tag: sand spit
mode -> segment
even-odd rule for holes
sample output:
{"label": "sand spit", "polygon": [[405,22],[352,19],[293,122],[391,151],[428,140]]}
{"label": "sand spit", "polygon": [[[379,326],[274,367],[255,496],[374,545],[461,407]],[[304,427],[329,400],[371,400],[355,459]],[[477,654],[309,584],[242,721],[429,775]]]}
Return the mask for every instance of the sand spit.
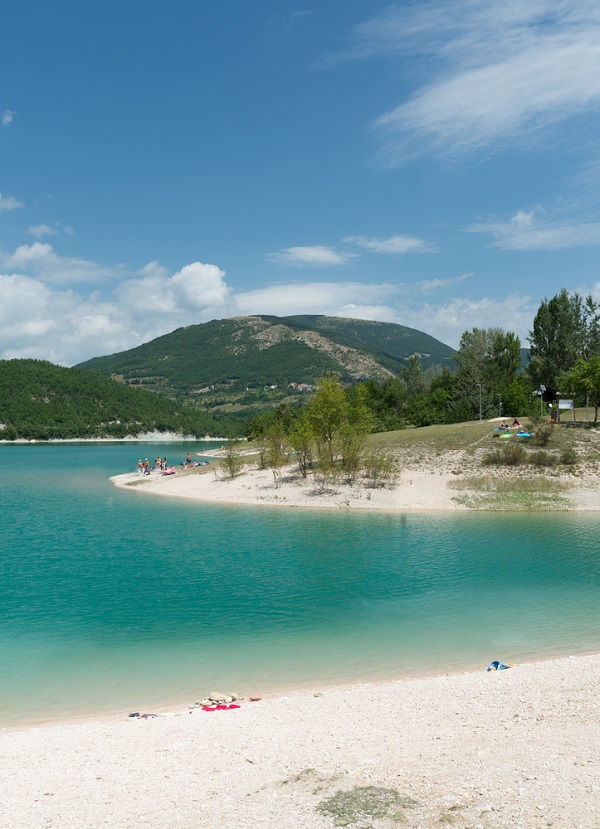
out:
{"label": "sand spit", "polygon": [[[144,478],[132,472],[110,478],[117,487],[135,487],[137,492],[185,498],[197,501],[269,506],[340,509],[368,509],[400,511],[484,509],[488,508],[591,511],[600,510],[600,480],[595,466],[581,469],[577,477],[567,473],[551,475],[549,486],[561,488],[556,497],[544,497],[544,475],[529,473],[529,480],[537,480],[540,491],[538,501],[533,507],[519,498],[516,487],[524,481],[524,475],[511,471],[485,471],[464,453],[447,452],[442,455],[400,461],[400,479],[396,485],[372,488],[363,482],[350,485],[340,482],[322,490],[312,476],[304,480],[295,468],[285,469],[280,482],[276,484],[272,472],[249,465],[244,473],[232,480],[224,478],[219,471],[217,461],[210,466],[184,470],[177,466],[175,475],[165,476],[154,473]],[[469,499],[469,481],[480,481],[488,475],[495,485],[508,484],[508,494],[503,496],[500,503],[478,505],[479,492]],[[515,481],[515,494],[510,493],[510,480]],[[207,453],[197,453],[202,457]]]}
{"label": "sand spit", "polygon": [[241,703],[241,709],[210,712],[182,709],[152,720],[129,719],[127,715],[101,720],[2,730],[0,815],[3,825],[22,829],[95,827],[166,829],[173,827],[259,829],[332,829],[335,818],[322,812],[330,798],[340,791],[357,801],[364,786],[396,790],[402,797],[394,808],[395,819],[372,818],[361,812],[349,826],[432,828],[438,826],[531,829],[553,826],[562,829],[596,829],[600,823],[600,787],[597,771],[600,760],[600,703],[597,691],[600,674],[600,654],[519,665],[501,672],[479,672],[297,692]]}
{"label": "sand spit", "polygon": [[442,473],[434,475],[427,471],[413,470],[402,476],[401,484],[392,488],[369,488],[362,485],[349,486],[341,483],[322,491],[312,479],[305,480],[298,475],[284,475],[281,483],[275,485],[272,473],[267,470],[253,469],[230,481],[217,476],[209,468],[203,467],[198,475],[195,469],[170,476],[151,475],[143,479],[134,473],[116,476],[110,479],[118,487],[135,486],[137,491],[209,502],[256,505],[338,509],[342,508],[392,510],[402,511],[444,509],[464,509],[454,499],[456,494],[448,486],[451,475]]}

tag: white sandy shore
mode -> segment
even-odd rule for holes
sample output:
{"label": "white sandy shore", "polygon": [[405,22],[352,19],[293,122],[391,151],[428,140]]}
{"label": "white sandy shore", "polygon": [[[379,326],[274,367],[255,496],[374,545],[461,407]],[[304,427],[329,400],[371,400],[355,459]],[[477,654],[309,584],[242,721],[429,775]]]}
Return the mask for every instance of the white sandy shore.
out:
{"label": "white sandy shore", "polygon": [[[208,502],[276,506],[340,509],[373,509],[399,511],[444,510],[466,510],[465,502],[458,499],[456,485],[462,478],[456,474],[456,453],[446,453],[443,457],[403,466],[398,483],[391,487],[371,488],[361,484],[349,485],[339,482],[323,493],[311,477],[304,479],[292,468],[284,470],[281,482],[276,486],[272,472],[251,467],[233,480],[225,479],[217,475],[218,465],[182,471],[178,467],[175,475],[165,477],[155,473],[143,478],[133,472],[111,477],[112,482],[119,487],[135,487],[139,492]],[[600,480],[595,469],[575,479],[570,475],[552,476],[552,482],[561,482],[565,487],[561,502],[563,509],[582,511],[600,511]],[[481,477],[482,469],[468,470],[466,477],[473,475]],[[464,467],[464,459],[460,458],[460,464]]]}
{"label": "white sandy shore", "polygon": [[440,826],[531,829],[553,826],[562,829],[596,829],[600,824],[600,705],[598,692],[600,654],[524,664],[503,672],[478,672],[300,692],[243,703],[239,710],[208,713],[199,710],[146,720],[129,719],[124,711],[122,717],[0,731],[1,825],[17,829],[162,828],[303,829],[334,826],[332,818],[319,813],[318,804],[336,792],[366,786],[393,788],[419,803],[404,810],[404,822],[365,821],[351,826],[402,826],[426,829]]}
{"label": "white sandy shore", "polygon": [[281,483],[276,486],[271,471],[252,469],[232,480],[217,478],[210,467],[184,472],[179,471],[173,476],[152,475],[142,478],[134,473],[116,476],[110,479],[119,487],[136,486],[136,491],[190,499],[200,501],[256,505],[322,508],[346,508],[395,510],[454,509],[460,508],[453,499],[456,493],[447,487],[451,474],[413,470],[403,475],[401,484],[392,488],[367,488],[363,486],[339,484],[322,493],[312,479],[304,480],[298,475],[285,474]]}

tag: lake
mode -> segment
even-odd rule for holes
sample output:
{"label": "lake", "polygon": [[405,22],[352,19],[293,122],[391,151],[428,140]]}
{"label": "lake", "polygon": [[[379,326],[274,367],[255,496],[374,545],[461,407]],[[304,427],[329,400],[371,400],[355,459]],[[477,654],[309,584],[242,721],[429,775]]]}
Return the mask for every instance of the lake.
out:
{"label": "lake", "polygon": [[27,722],[71,716],[147,710],[171,702],[192,702],[214,690],[262,693],[293,686],[362,681],[484,667],[493,659],[511,662],[600,650],[600,544],[595,513],[383,513],[226,506],[150,496],[113,487],[108,476],[135,470],[138,458],[165,456],[173,463],[208,446],[196,443],[0,445],[2,479],[0,525],[0,708],[3,723]]}

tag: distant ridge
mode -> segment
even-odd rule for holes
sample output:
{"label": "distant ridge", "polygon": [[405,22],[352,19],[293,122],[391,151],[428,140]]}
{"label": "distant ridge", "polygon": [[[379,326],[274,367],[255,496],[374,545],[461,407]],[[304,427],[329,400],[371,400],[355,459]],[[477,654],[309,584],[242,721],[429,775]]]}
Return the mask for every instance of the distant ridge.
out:
{"label": "distant ridge", "polygon": [[239,433],[243,430],[231,418],[220,415],[216,417],[160,396],[146,393],[139,388],[129,388],[97,373],[58,366],[47,361],[28,359],[0,360],[0,440],[35,440],[101,438],[122,438],[146,432],[170,432],[201,437],[207,435],[221,435],[228,432]]}
{"label": "distant ridge", "polygon": [[410,355],[421,354],[424,368],[433,364],[452,365],[453,349],[425,333],[396,324],[316,315],[303,315],[284,317],[259,315],[218,320],[178,329],[135,348],[108,356],[97,357],[79,364],[77,368],[97,371],[129,384],[141,384],[147,388],[172,394],[183,393],[209,394],[218,390],[238,393],[250,387],[285,386],[291,383],[312,384],[326,372],[336,372],[345,383],[367,378],[380,381],[401,371]]}

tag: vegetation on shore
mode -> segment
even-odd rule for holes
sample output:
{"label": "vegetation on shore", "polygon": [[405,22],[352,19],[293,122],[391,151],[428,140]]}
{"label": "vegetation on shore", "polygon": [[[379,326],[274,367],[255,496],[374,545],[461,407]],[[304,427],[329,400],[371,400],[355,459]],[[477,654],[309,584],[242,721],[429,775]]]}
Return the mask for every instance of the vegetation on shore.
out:
{"label": "vegetation on shore", "polygon": [[[5,440],[129,436],[152,430],[181,432],[192,435],[245,436],[265,442],[264,457],[273,468],[284,463],[286,444],[299,456],[304,472],[316,462],[320,474],[356,476],[367,434],[487,419],[495,415],[539,417],[549,414],[548,403],[566,397],[593,412],[596,424],[600,402],[600,308],[591,298],[565,291],[541,303],[530,335],[531,361],[524,370],[521,343],[515,333],[497,328],[465,330],[457,353],[423,333],[392,324],[321,317],[251,317],[217,321],[182,329],[127,352],[86,362],[86,370],[61,368],[41,360],[0,361],[0,427]],[[335,441],[325,422],[318,422],[326,395],[336,424]],[[518,450],[509,450],[493,462],[520,463]],[[544,467],[550,456],[539,451],[530,461]],[[361,470],[385,467],[384,459],[372,459]],[[431,349],[429,354],[406,352],[417,344]],[[96,365],[119,381],[88,370]],[[288,378],[311,379],[309,385]],[[549,401],[539,400],[544,387]],[[215,382],[198,389],[198,382]],[[335,377],[335,402],[331,396]]]}
{"label": "vegetation on shore", "polygon": [[122,438],[150,431],[173,432],[198,437],[232,432],[232,424],[226,416],[214,417],[204,412],[184,407],[165,397],[150,395],[139,389],[128,388],[102,375],[90,372],[60,367],[46,361],[32,360],[0,361],[0,440],[38,440],[92,438]]}
{"label": "vegetation on shore", "polygon": [[[370,411],[364,402],[365,392],[362,387],[352,396],[347,395],[338,377],[327,375],[319,380],[317,391],[306,408],[286,425],[282,419],[275,416],[270,419],[256,441],[258,447],[259,465],[272,471],[276,485],[280,482],[283,468],[295,461],[302,477],[307,478],[310,472],[322,491],[341,480],[352,485],[360,475],[372,486],[381,486],[396,481],[398,468],[391,457],[380,451],[367,451],[367,441],[372,428],[372,419]],[[243,461],[238,447],[234,442],[225,451],[222,467],[227,477],[234,478],[243,469]]]}

